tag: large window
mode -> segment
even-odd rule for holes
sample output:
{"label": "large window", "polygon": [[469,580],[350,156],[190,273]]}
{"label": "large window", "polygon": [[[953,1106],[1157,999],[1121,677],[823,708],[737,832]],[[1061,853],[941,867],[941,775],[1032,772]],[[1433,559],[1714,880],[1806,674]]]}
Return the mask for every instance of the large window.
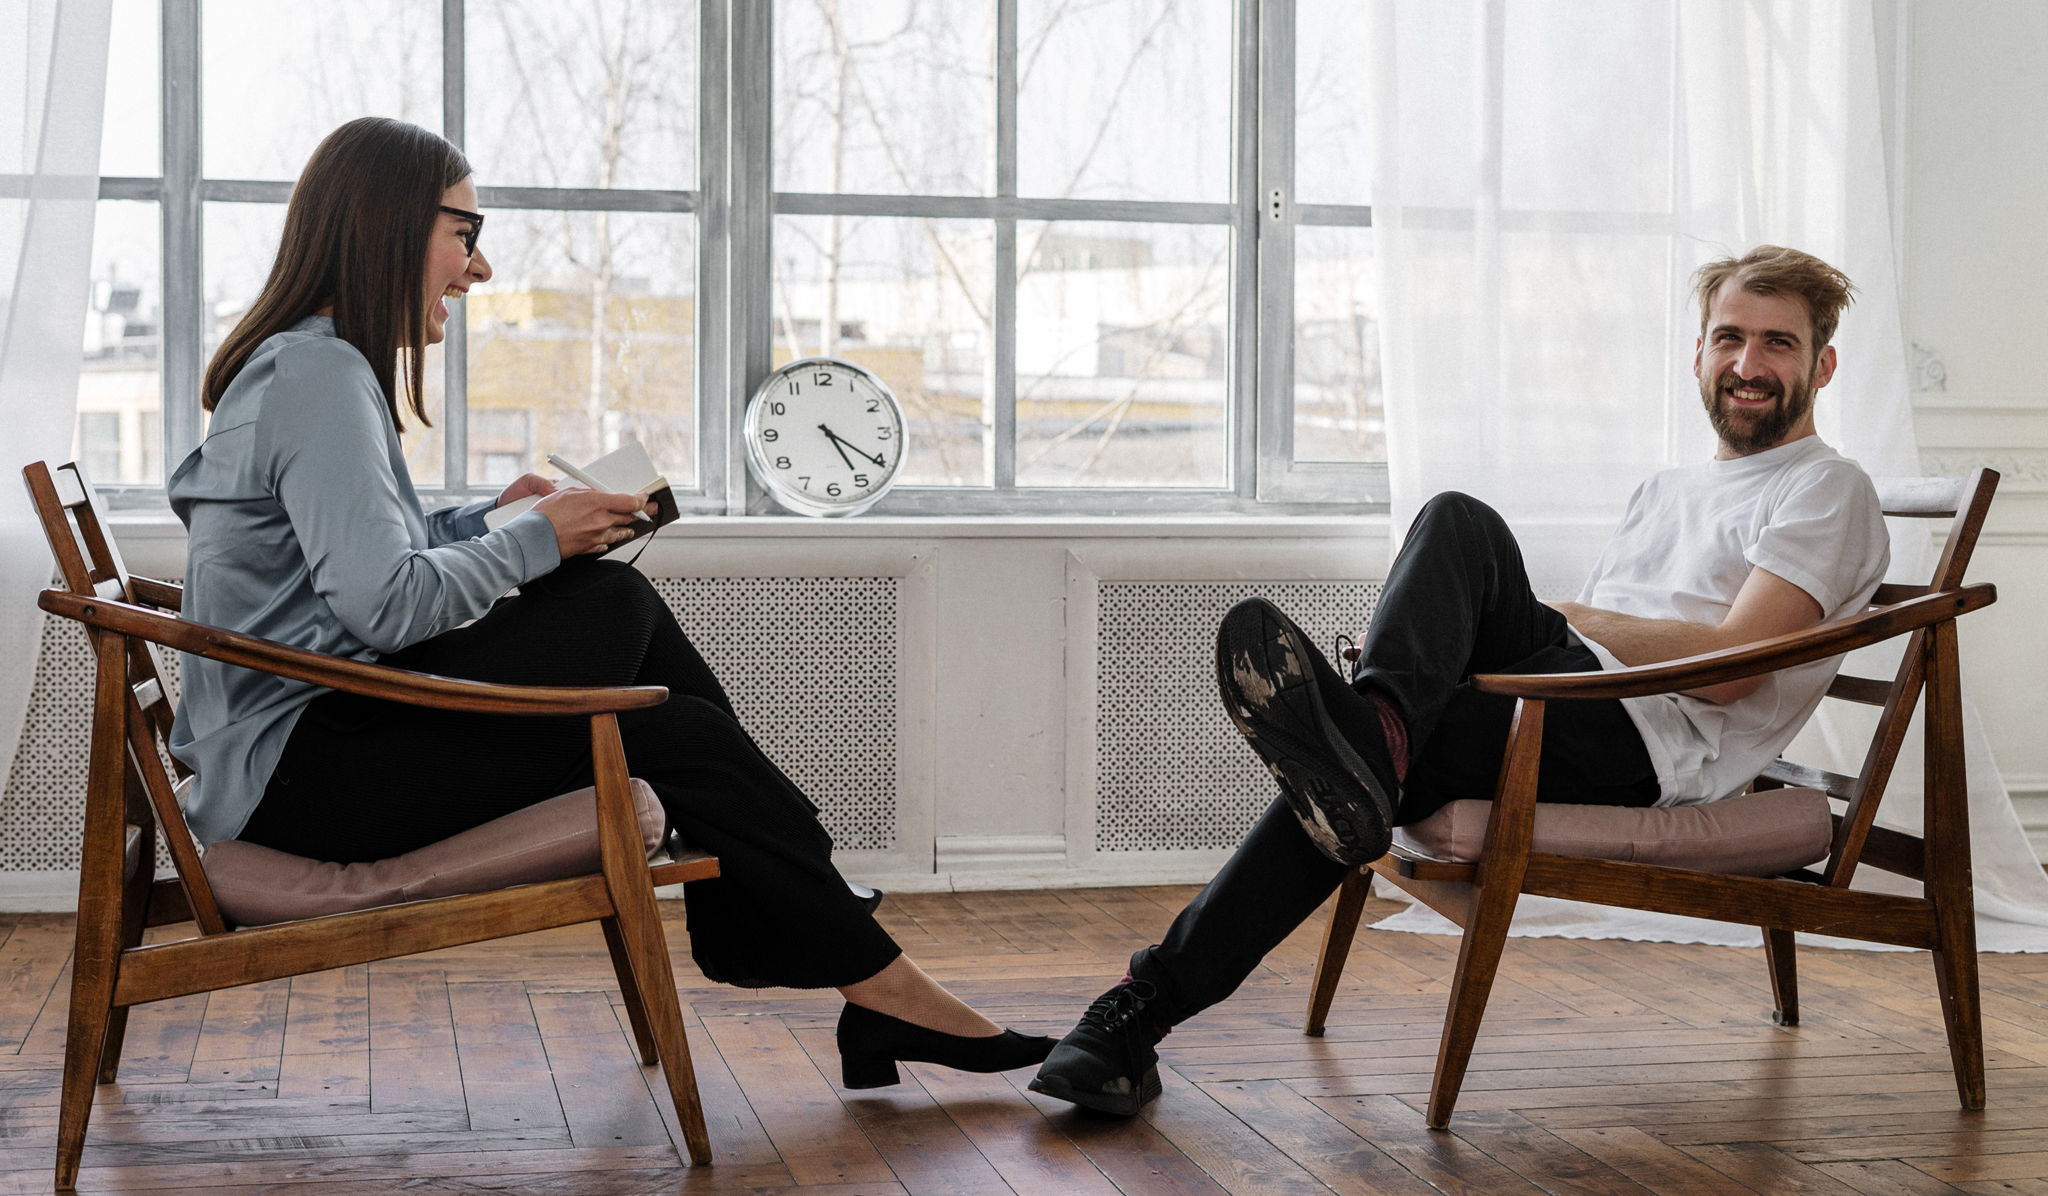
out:
{"label": "large window", "polygon": [[578,459],[638,438],[697,511],[766,510],[731,439],[752,383],[789,358],[826,352],[858,361],[892,384],[911,417],[904,479],[879,510],[912,513],[1231,511],[1315,501],[1367,506],[1385,497],[1364,97],[1344,47],[1366,33],[1343,0],[1132,0],[1082,6],[1049,0],[585,0],[369,0],[353,5],[278,5],[264,0],[117,0],[100,212],[78,429],[80,455],[132,502],[156,501],[166,473],[204,434],[197,387],[206,357],[261,289],[296,171],[324,133],[354,115],[391,114],[461,143],[476,168],[494,279],[466,300],[429,362],[431,427],[405,437],[416,482],[454,497],[487,494],[554,451]]}

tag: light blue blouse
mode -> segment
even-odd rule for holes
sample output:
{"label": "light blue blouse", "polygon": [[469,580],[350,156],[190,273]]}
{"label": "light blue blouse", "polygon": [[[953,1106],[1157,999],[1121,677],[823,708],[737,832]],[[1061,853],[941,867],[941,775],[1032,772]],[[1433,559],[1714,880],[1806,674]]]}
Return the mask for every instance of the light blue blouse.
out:
{"label": "light blue blouse", "polygon": [[[183,613],[192,619],[331,655],[368,660],[454,628],[482,614],[506,591],[554,569],[560,560],[552,524],[533,510],[490,532],[484,524],[491,500],[424,515],[401,451],[399,434],[369,365],[355,348],[335,335],[331,319],[315,316],[263,342],[220,398],[205,441],[178,466],[167,487],[171,506],[189,530]],[[326,689],[188,655],[182,658],[182,695],[169,747],[198,774],[187,803],[187,819],[202,844],[234,838],[253,814],[300,712]]]}

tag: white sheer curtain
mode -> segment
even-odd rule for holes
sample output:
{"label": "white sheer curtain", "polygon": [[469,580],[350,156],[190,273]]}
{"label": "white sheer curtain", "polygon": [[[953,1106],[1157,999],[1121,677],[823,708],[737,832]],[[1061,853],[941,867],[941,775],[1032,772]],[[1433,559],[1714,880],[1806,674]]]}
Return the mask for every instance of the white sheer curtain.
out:
{"label": "white sheer curtain", "polygon": [[[1518,527],[1536,581],[1575,589],[1638,481],[1661,466],[1709,457],[1714,445],[1689,368],[1699,321],[1687,280],[1700,262],[1768,242],[1800,247],[1844,269],[1861,290],[1837,337],[1841,368],[1816,404],[1822,437],[1877,475],[1919,472],[1906,379],[1871,0],[1377,0],[1364,75],[1372,81],[1373,213],[1381,274],[1382,349],[1396,531],[1431,493],[1456,488],[1490,501]],[[2032,856],[1979,729],[1973,729],[1970,769],[1983,945],[1988,949],[2048,949],[2048,882]],[[1525,898],[1516,932],[1744,941],[1711,924]],[[1904,762],[1886,804],[1888,822],[1918,823],[1917,765]],[[1931,564],[1922,541],[1895,546],[1896,576],[1924,579]],[[1383,926],[1424,931],[1445,926],[1419,907]],[[1813,727],[1810,741],[1847,742],[1841,723]],[[1836,763],[1853,772],[1861,749]]]}
{"label": "white sheer curtain", "polygon": [[69,453],[89,281],[111,0],[11,0],[0,6],[0,447],[0,615],[0,761],[11,766],[30,696],[41,622],[33,597],[52,575],[50,557],[18,482],[21,465],[39,458],[63,459]]}

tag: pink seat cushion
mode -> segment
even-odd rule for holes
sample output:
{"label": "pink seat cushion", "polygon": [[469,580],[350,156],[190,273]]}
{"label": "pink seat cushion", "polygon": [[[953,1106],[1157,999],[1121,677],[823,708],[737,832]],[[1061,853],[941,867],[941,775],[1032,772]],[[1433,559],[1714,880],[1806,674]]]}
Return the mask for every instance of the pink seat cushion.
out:
{"label": "pink seat cushion", "polygon": [[[222,914],[239,926],[256,926],[597,872],[599,859],[593,788],[586,788],[537,803],[441,841],[389,859],[349,864],[319,861],[236,840],[212,844],[204,854],[204,868]],[[644,843],[650,856],[660,847],[667,818],[652,789],[636,778],[630,786]]]}
{"label": "pink seat cushion", "polygon": [[[1538,803],[1534,812],[1534,852],[1644,863],[1731,874],[1776,875],[1825,858],[1834,832],[1827,794],[1817,789],[1780,788],[1739,795],[1707,804],[1653,808]],[[1396,846],[1434,859],[1468,863],[1479,858],[1491,809],[1490,801],[1462,800],[1452,802],[1427,818],[1395,831]]]}

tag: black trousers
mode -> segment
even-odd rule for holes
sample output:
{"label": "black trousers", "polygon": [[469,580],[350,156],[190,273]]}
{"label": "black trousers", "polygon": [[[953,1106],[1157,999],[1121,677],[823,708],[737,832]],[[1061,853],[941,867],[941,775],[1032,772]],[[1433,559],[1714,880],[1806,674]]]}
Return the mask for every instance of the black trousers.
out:
{"label": "black trousers", "polygon": [[[727,695],[652,586],[638,571],[621,564],[579,557],[523,587],[475,622],[386,656],[384,662],[443,675],[510,684],[587,685],[658,684],[671,690],[666,704],[618,715],[629,769],[650,785],[688,844],[720,856],[722,876],[686,885],[686,910],[693,954],[705,976],[741,986],[829,987],[868,979],[901,953],[848,888],[830,860],[831,842],[808,798],[761,752],[737,720]],[[343,863],[389,858],[594,781],[587,718],[471,714],[432,710],[330,691],[310,704],[295,726],[262,800],[240,838],[291,853]]]}
{"label": "black trousers", "polygon": [[[1518,544],[1500,516],[1479,500],[1451,492],[1429,500],[1418,515],[1389,576],[1364,644],[1354,685],[1390,696],[1405,715],[1411,757],[1396,822],[1414,823],[1457,798],[1490,797],[1504,753],[1515,700],[1474,691],[1468,681],[1474,673],[1554,673],[1599,669],[1599,660],[1531,590]],[[1276,798],[1214,879],[1179,913],[1163,941],[1133,955],[1131,974],[1159,986],[1161,1024],[1176,1023],[1229,996],[1271,950],[1328,899],[1349,870],[1321,855],[1282,800]],[[1636,727],[1618,700],[1551,702],[1547,710],[1537,799],[1589,804],[1652,806],[1659,795],[1658,780]]]}

